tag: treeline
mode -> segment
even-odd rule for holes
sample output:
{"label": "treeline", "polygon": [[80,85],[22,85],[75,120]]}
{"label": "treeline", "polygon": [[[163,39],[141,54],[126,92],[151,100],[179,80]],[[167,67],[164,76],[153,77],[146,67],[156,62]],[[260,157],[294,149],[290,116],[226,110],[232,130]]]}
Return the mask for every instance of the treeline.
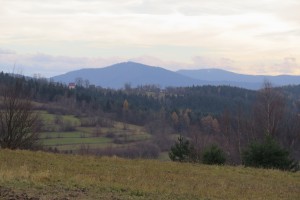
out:
{"label": "treeline", "polygon": [[[293,158],[300,160],[300,100],[300,85],[275,88],[267,82],[261,90],[255,91],[227,86],[198,86],[161,89],[154,85],[132,88],[126,84],[122,90],[116,90],[86,85],[77,85],[75,89],[69,89],[67,85],[39,78],[17,77],[23,80],[24,90],[35,101],[43,103],[36,109],[44,109],[53,114],[73,114],[85,120],[84,123],[91,126],[100,126],[103,122],[107,123],[107,119],[144,126],[148,133],[152,134],[151,144],[147,145],[160,152],[169,151],[174,142],[174,135],[180,135],[191,143],[199,155],[209,146],[216,145],[224,150],[228,163],[237,164],[242,163],[241,155],[246,147],[253,141],[263,141],[268,134],[290,152]],[[14,82],[15,77],[4,73],[0,73],[0,84],[2,88]],[[117,155],[123,155],[119,151]]]}
{"label": "treeline", "polygon": [[[233,164],[250,163],[250,165],[262,167],[273,167],[283,169],[297,169],[297,161],[300,157],[300,119],[299,115],[300,111],[299,100],[290,98],[287,91],[277,88],[273,88],[271,84],[266,82],[263,88],[256,93],[256,97],[251,106],[251,112],[249,113],[239,106],[233,111],[227,109],[219,116],[210,116],[202,117],[198,123],[191,124],[185,133],[181,135],[179,142],[172,148],[170,158],[179,161],[183,160],[197,162],[206,162],[205,156],[210,155],[209,158],[213,160],[218,157],[227,157],[227,162]],[[178,124],[178,118],[174,112],[174,125]],[[222,155],[220,149],[225,151],[225,156]]]}
{"label": "treeline", "polygon": [[[122,90],[107,89],[99,87],[92,87],[76,86],[75,90],[69,89],[66,85],[41,78],[27,78],[22,76],[17,78],[23,79],[24,85],[24,89],[29,96],[35,101],[49,103],[56,103],[59,105],[76,108],[75,110],[68,108],[68,112],[75,112],[80,110],[80,112],[99,111],[107,113],[111,113],[115,120],[122,120],[122,107],[125,100],[128,100],[130,111],[128,115],[128,122],[140,125],[145,125],[152,113],[156,113],[163,110],[168,113],[176,112],[177,114],[181,110],[189,109],[193,111],[191,117],[196,118],[202,116],[210,115],[217,116],[221,114],[225,109],[234,111],[237,105],[241,106],[243,110],[249,112],[251,105],[255,98],[255,91],[225,86],[200,86],[180,88],[171,88],[161,89],[155,86],[141,86],[137,88],[126,87]],[[0,75],[0,81],[1,85],[8,85],[13,83],[15,77],[2,72]]]}

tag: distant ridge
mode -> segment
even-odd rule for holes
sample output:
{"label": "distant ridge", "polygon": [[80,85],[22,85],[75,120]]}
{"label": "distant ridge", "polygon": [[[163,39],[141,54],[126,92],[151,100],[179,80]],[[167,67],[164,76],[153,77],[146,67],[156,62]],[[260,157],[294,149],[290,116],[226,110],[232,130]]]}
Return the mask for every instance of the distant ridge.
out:
{"label": "distant ridge", "polygon": [[134,62],[124,62],[101,68],[87,68],[73,71],[60,75],[52,77],[54,81],[66,83],[73,82],[79,77],[85,80],[85,79],[89,80],[90,84],[107,88],[111,88],[118,89],[123,88],[126,83],[130,83],[132,87],[143,85],[156,85],[163,88],[169,86],[174,87],[200,85],[225,85],[239,87],[256,90],[262,87],[264,81],[267,80],[271,82],[274,86],[293,85],[300,84],[300,76],[292,76],[286,75],[274,76],[252,75],[247,75],[235,73],[224,70],[214,68],[210,69],[182,70],[175,72],[159,67],[151,66]]}
{"label": "distant ridge", "polygon": [[65,74],[53,77],[54,81],[65,82],[63,83],[73,82],[78,77],[89,80],[91,84],[94,84],[98,86],[110,88],[122,88],[125,83],[129,83],[134,87],[141,85],[151,84],[158,85],[162,87],[173,86],[182,86],[199,85],[206,84],[206,81],[202,81],[188,77],[172,71],[170,71],[160,67],[155,67],[133,62],[125,62],[116,64],[103,68],[97,68],[83,69],[69,72]]}
{"label": "distant ridge", "polygon": [[193,78],[201,80],[210,81],[216,81],[227,82],[236,86],[235,84],[240,84],[249,89],[256,89],[260,88],[265,80],[269,81],[275,86],[291,85],[295,85],[300,84],[300,76],[282,75],[277,76],[257,75],[245,75],[214,68],[210,68],[212,69],[207,69],[185,70],[181,70],[177,71],[177,73]]}

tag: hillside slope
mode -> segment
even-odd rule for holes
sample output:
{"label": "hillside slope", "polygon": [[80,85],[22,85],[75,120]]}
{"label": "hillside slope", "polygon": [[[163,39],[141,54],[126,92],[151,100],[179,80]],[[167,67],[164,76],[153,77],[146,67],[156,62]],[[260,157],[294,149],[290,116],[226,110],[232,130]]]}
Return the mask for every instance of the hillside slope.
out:
{"label": "hillside slope", "polygon": [[299,199],[300,193],[300,173],[292,173],[273,170],[267,170],[238,167],[197,165],[185,163],[164,162],[149,160],[128,160],[117,158],[78,156],[60,155],[38,152],[0,150],[0,199],[104,199]]}

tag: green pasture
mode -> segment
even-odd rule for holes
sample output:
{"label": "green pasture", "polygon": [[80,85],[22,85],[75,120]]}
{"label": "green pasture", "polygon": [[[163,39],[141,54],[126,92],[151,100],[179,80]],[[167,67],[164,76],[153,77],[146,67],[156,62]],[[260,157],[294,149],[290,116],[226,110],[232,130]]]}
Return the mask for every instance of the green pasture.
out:
{"label": "green pasture", "polygon": [[87,135],[86,133],[77,131],[72,131],[74,132],[44,132],[40,133],[40,138],[45,140],[46,139],[51,139],[58,138],[56,139],[65,138],[77,138],[86,137]]}
{"label": "green pasture", "polygon": [[[59,116],[47,113],[46,111],[40,111],[39,113],[44,125],[49,131],[44,132],[40,133],[40,140],[41,144],[48,148],[54,148],[65,151],[70,150],[78,150],[83,145],[88,145],[90,149],[104,148],[108,146],[115,147],[124,145],[114,143],[114,139],[122,142],[122,144],[130,145],[137,142],[147,140],[151,138],[151,135],[144,131],[143,127],[138,126],[130,124],[125,124],[121,122],[114,122],[114,127],[80,127],[80,119],[74,116],[70,115],[63,115]],[[74,131],[58,131],[61,129],[59,124],[55,123],[58,117],[63,123],[70,123],[74,127]]]}
{"label": "green pasture", "polygon": [[70,122],[76,126],[80,126],[80,120],[74,116],[72,115],[58,115],[50,114],[45,111],[40,111],[39,114],[42,120],[42,121],[50,123],[54,123],[55,117],[61,117],[64,122],[66,121]]}

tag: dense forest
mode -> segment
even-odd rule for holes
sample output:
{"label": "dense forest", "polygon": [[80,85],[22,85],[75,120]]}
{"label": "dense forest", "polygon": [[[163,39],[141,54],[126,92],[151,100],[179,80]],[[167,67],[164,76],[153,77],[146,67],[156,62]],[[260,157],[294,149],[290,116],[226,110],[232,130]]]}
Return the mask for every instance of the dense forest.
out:
{"label": "dense forest", "polygon": [[[182,136],[192,144],[196,152],[203,152],[207,146],[215,144],[224,150],[228,163],[237,164],[242,162],[241,155],[246,146],[253,141],[262,141],[266,135],[270,135],[278,141],[282,147],[286,148],[295,160],[300,160],[300,85],[288,86],[277,88],[272,87],[271,83],[262,83],[262,89],[257,91],[227,86],[201,86],[169,88],[163,88],[153,85],[147,85],[134,88],[127,84],[120,90],[107,89],[88,84],[77,84],[75,89],[70,89],[66,85],[42,78],[33,78],[6,74],[2,72],[0,76],[0,84],[1,90],[12,85],[17,79],[22,81],[22,92],[28,96],[34,104],[34,110],[43,110],[56,115],[73,115],[81,119],[81,123],[87,126],[102,127],[108,126],[113,121],[121,122],[127,124],[142,126],[147,133],[151,134],[151,139],[145,144],[141,144],[139,148],[147,148],[162,152],[169,151],[178,136]],[[97,149],[89,151],[99,155],[119,153]],[[145,156],[151,157],[151,150]]]}

